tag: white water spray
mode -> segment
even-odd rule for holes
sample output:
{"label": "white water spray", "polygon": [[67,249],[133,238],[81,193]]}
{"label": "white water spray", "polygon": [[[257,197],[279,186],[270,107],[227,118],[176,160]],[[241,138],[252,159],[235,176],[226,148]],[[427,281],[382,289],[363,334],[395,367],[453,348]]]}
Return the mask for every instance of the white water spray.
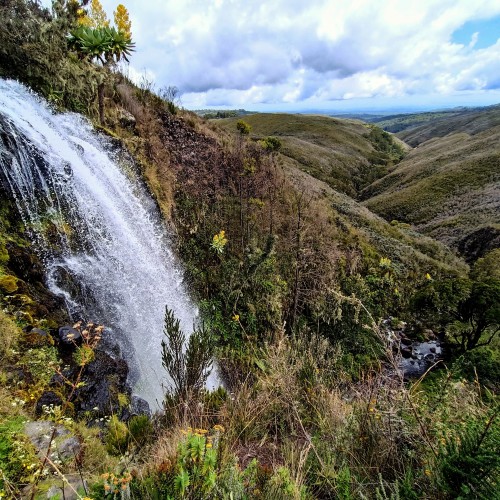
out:
{"label": "white water spray", "polygon": [[105,325],[122,348],[122,354],[129,364],[134,392],[148,401],[153,408],[157,408],[156,401],[162,401],[166,375],[161,365],[161,345],[165,304],[169,306],[180,320],[185,332],[191,332],[197,313],[183,285],[182,275],[169,246],[169,241],[156,207],[130,162],[120,161],[111,141],[97,135],[86,120],[74,113],[55,114],[43,101],[16,82],[0,80],[0,169],[28,229],[35,247],[45,264],[49,289],[65,299],[70,314],[76,319],[82,316]]}

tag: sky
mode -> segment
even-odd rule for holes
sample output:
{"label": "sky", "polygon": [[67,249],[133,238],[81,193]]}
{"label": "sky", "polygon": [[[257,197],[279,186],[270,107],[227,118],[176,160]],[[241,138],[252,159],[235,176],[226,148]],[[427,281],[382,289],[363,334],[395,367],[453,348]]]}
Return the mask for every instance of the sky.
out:
{"label": "sky", "polygon": [[[156,88],[175,86],[180,89],[182,106],[190,109],[211,108],[242,108],[259,111],[329,110],[342,112],[388,110],[435,109],[465,105],[486,105],[500,102],[500,0],[266,0],[126,0],[124,4],[129,10],[136,49],[127,71],[137,81],[144,77],[155,82]],[[111,17],[118,0],[100,0]]]}

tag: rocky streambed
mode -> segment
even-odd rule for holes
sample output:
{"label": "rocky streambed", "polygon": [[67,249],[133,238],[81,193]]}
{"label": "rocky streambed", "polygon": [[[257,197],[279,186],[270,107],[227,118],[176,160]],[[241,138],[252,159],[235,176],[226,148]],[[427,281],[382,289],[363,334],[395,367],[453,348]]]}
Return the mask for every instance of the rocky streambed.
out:
{"label": "rocky streambed", "polygon": [[398,358],[398,367],[402,371],[404,379],[408,380],[422,376],[426,371],[443,358],[443,347],[441,342],[432,331],[428,330],[424,332],[426,340],[421,341],[410,338],[407,333],[407,324],[404,322],[395,322],[391,317],[383,321],[382,326],[392,347],[393,352]]}

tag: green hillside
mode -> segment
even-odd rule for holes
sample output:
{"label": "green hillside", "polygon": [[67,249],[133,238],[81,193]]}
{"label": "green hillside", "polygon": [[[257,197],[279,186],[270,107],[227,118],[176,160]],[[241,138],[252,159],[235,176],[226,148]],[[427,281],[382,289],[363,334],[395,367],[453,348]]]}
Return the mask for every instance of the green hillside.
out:
{"label": "green hillside", "polygon": [[415,128],[422,125],[427,125],[441,119],[447,119],[453,116],[469,112],[472,110],[459,108],[449,110],[414,113],[410,113],[391,115],[367,117],[365,121],[373,123],[387,131],[392,133],[396,133]]}
{"label": "green hillside", "polygon": [[[413,126],[399,133],[398,137],[414,148],[415,147],[432,138],[437,137],[444,137],[449,134],[463,132],[470,135],[474,135],[500,125],[500,105],[496,105],[484,108],[475,108],[471,110],[467,110],[457,113],[453,111],[440,113],[430,113],[431,119],[426,123],[416,127]],[[382,123],[377,123],[378,126],[385,128]],[[418,117],[424,115],[415,115]]]}
{"label": "green hillside", "polygon": [[[357,196],[358,191],[372,181],[385,173],[387,166],[392,164],[402,152],[398,148],[394,154],[378,142],[375,129],[371,126],[358,120],[340,119],[317,115],[285,114],[274,114],[260,113],[244,117],[246,122],[251,126],[251,137],[256,140],[269,136],[278,137],[283,145],[281,151],[284,162],[297,167],[307,173],[326,182],[330,186],[351,196]],[[217,124],[235,132],[238,118],[217,120]]]}
{"label": "green hillside", "polygon": [[396,220],[414,225],[417,230],[429,235],[462,252],[469,258],[478,258],[488,250],[498,246],[500,231],[499,219],[500,209],[500,137],[500,110],[488,110],[475,114],[469,122],[463,117],[454,117],[445,122],[432,124],[401,135],[415,143],[432,134],[450,134],[443,137],[438,136],[419,145],[388,175],[376,181],[363,191],[364,205],[388,220]]}

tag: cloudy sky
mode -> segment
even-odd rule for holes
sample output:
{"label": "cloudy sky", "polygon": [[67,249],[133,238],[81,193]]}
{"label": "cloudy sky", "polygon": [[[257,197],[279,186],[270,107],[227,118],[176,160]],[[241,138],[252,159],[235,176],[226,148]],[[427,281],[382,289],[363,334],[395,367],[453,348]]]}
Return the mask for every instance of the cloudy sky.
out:
{"label": "cloudy sky", "polygon": [[[146,74],[155,81],[157,87],[176,85],[182,93],[182,104],[188,108],[243,108],[255,110],[361,110],[389,108],[433,108],[461,105],[500,103],[500,0],[266,0],[125,0],[131,17],[133,37],[137,47],[129,68],[131,76]],[[101,0],[110,17],[119,0]]]}

